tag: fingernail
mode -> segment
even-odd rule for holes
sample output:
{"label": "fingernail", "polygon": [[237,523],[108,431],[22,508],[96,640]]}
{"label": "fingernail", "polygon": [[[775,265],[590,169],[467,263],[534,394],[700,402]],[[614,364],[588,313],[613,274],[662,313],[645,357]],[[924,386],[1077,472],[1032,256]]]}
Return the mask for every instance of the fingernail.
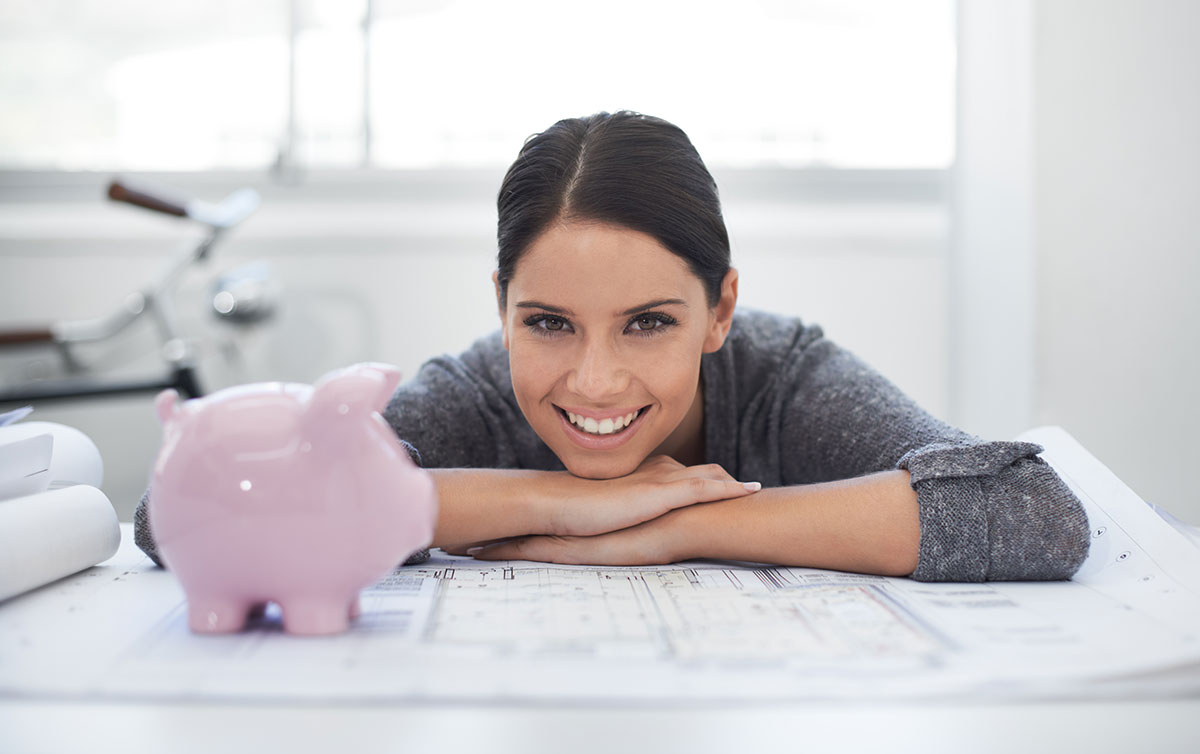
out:
{"label": "fingernail", "polygon": [[466,554],[469,556],[474,556],[478,552],[483,549],[483,546],[477,546],[466,549]]}
{"label": "fingernail", "polygon": [[744,488],[748,491],[753,492],[759,491],[762,486],[760,482],[748,482],[743,484]]}

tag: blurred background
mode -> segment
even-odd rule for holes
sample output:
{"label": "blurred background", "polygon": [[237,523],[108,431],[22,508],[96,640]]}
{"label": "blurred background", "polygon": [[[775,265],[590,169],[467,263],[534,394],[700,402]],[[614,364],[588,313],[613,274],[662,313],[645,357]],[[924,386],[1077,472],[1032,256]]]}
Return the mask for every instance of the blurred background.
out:
{"label": "blurred background", "polygon": [[[1146,499],[1200,525],[1191,465],[1200,451],[1200,219],[1200,5],[1186,0],[763,0],[740,2],[485,0],[3,0],[0,23],[0,328],[100,316],[119,309],[177,253],[203,236],[196,224],[105,200],[106,185],[116,176],[212,203],[247,185],[261,193],[262,206],[183,276],[173,294],[175,331],[192,355],[205,390],[262,379],[311,382],[332,368],[363,360],[392,361],[410,375],[430,356],[459,351],[498,325],[489,274],[495,265],[495,192],[524,139],[564,117],[628,108],[663,117],[687,130],[720,185],[745,306],[799,315],[866,359],[936,415],[979,435],[1000,440],[1045,423],[1062,425]],[[96,440],[106,463],[105,491],[127,521],[147,481],[160,436],[150,393],[37,406],[33,418],[75,425]],[[163,372],[163,337],[149,319],[73,354],[78,377],[130,378]],[[0,350],[0,391],[73,375],[56,349],[34,344]],[[230,279],[253,282],[272,307],[262,319],[221,317],[221,292]]]}

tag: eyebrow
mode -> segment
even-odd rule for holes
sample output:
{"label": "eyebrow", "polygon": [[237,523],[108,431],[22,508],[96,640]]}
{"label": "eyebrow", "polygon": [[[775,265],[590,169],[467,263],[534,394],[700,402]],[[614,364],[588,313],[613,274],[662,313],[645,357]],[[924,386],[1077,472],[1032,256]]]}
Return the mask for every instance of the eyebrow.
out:
{"label": "eyebrow", "polygon": [[681,305],[687,307],[686,300],[677,299],[662,299],[649,302],[642,305],[625,310],[622,314],[627,315],[632,315],[644,311],[666,305]]}
{"label": "eyebrow", "polygon": [[[626,310],[620,313],[626,315],[633,315],[654,308],[667,305],[681,305],[687,308],[687,302],[681,299],[676,298],[672,299],[658,299]],[[516,304],[516,308],[525,308],[542,309],[557,314],[573,316],[573,312],[567,308],[555,306],[536,301],[523,301]]]}

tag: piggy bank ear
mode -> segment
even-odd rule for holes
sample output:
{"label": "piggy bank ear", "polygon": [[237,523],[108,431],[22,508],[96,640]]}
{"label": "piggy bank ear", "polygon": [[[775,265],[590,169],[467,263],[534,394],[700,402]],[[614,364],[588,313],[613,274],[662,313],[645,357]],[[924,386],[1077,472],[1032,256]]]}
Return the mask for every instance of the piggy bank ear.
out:
{"label": "piggy bank ear", "polygon": [[400,370],[385,364],[363,363],[330,373],[321,378],[315,386],[311,401],[314,408],[322,409],[331,408],[340,414],[365,413],[383,409],[386,405],[400,380]]}
{"label": "piggy bank ear", "polygon": [[379,374],[382,380],[374,405],[377,410],[382,411],[389,401],[402,379],[402,373],[398,368],[389,364],[372,362],[356,365],[357,368],[373,371]]}
{"label": "piggy bank ear", "polygon": [[159,393],[155,400],[155,406],[161,424],[166,425],[170,419],[174,417],[178,410],[178,403],[179,393],[174,389],[168,388]]}

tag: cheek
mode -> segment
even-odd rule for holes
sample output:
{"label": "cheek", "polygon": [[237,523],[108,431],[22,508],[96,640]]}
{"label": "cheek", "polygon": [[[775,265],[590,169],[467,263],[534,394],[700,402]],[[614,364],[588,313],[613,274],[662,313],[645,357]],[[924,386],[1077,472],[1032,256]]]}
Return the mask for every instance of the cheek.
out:
{"label": "cheek", "polygon": [[514,391],[523,408],[529,407],[547,393],[558,378],[559,370],[558,360],[546,349],[532,348],[525,348],[519,343],[514,343],[510,350],[510,370]]}
{"label": "cheek", "polygon": [[690,407],[698,379],[698,360],[691,359],[689,354],[681,354],[677,357],[658,365],[654,382],[659,393],[658,397],[666,404],[670,404],[683,411]]}
{"label": "cheek", "polygon": [[695,340],[690,338],[663,344],[656,348],[647,348],[639,355],[637,373],[640,381],[654,393],[656,398],[669,406],[681,401],[685,403],[684,409],[690,406],[697,383],[701,352]]}

